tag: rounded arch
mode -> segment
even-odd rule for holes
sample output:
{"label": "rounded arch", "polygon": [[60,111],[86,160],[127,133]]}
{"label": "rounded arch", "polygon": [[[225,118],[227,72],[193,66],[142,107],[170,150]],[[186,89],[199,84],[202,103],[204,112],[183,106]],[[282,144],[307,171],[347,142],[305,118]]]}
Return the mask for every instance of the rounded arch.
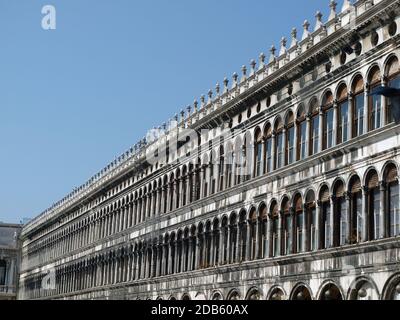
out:
{"label": "rounded arch", "polygon": [[381,177],[382,181],[388,182],[388,181],[397,179],[399,170],[397,163],[396,163],[393,161],[389,161],[385,163],[382,169],[382,175]]}
{"label": "rounded arch", "polygon": [[335,281],[331,280],[326,280],[320,287],[318,295],[318,300],[343,300],[344,295],[343,291],[340,287]]}
{"label": "rounded arch", "polygon": [[292,109],[289,108],[286,112],[285,115],[284,120],[285,118],[285,125],[290,125],[288,124],[294,123],[295,119],[294,113]]}
{"label": "rounded arch", "polygon": [[212,292],[210,301],[211,300],[224,300],[223,297],[222,293],[218,290],[213,292]]}
{"label": "rounded arch", "polygon": [[332,90],[329,88],[327,88],[327,89],[323,91],[319,100],[320,101],[321,101],[322,106],[326,106],[332,104],[334,99],[333,96]]}
{"label": "rounded arch", "polygon": [[330,193],[337,196],[339,195],[343,195],[346,191],[346,184],[343,178],[341,177],[337,177],[332,184],[331,191]]}
{"label": "rounded arch", "polygon": [[296,119],[301,119],[306,117],[307,112],[305,107],[303,103],[300,103],[297,109],[296,115]]}
{"label": "rounded arch", "polygon": [[361,73],[363,72],[358,71],[351,77],[350,84],[350,88],[351,92],[356,93],[360,92],[364,90],[364,75]]}
{"label": "rounded arch", "polygon": [[384,64],[384,74],[386,77],[390,77],[391,75],[399,73],[400,69],[399,71],[400,66],[399,63],[399,58],[396,53],[391,53],[385,60],[383,66]]}
{"label": "rounded arch", "polygon": [[310,288],[307,284],[303,283],[297,283],[292,290],[291,294],[289,299],[292,300],[307,301],[312,300],[312,292]]}
{"label": "rounded arch", "polygon": [[190,294],[186,293],[184,293],[181,298],[181,300],[191,300]]}
{"label": "rounded arch", "polygon": [[272,135],[272,127],[270,122],[268,120],[264,125],[263,129],[264,137],[267,137]]}
{"label": "rounded arch", "polygon": [[379,182],[379,175],[378,171],[375,166],[371,166],[367,168],[367,169],[362,177],[362,185],[367,186],[368,186],[368,182],[370,181],[372,177],[376,175]]}
{"label": "rounded arch", "polygon": [[400,300],[400,273],[395,273],[397,274],[392,275],[386,282],[383,289],[382,295],[382,299],[387,300]]}
{"label": "rounded arch", "polygon": [[327,196],[329,197],[330,192],[330,188],[328,184],[329,183],[323,183],[319,186],[318,195],[318,200],[320,200]]}
{"label": "rounded arch", "polygon": [[280,286],[273,286],[269,291],[269,292],[267,295],[267,300],[275,300],[273,301],[285,300],[286,298],[286,293],[284,289]]}
{"label": "rounded arch", "polygon": [[335,96],[338,101],[346,99],[348,96],[348,87],[347,83],[343,80],[338,84],[336,88],[334,98]]}
{"label": "rounded arch", "polygon": [[240,300],[241,297],[240,292],[238,289],[232,289],[228,294],[227,296],[227,300]]}
{"label": "rounded arch", "polygon": [[277,131],[281,129],[283,129],[284,124],[283,123],[282,118],[279,116],[277,116],[274,122],[274,130]]}
{"label": "rounded arch", "polygon": [[347,299],[350,300],[379,300],[380,294],[379,296],[379,291],[375,283],[371,278],[366,276],[362,276],[355,279],[350,286],[350,287],[347,294]]}
{"label": "rounded arch", "polygon": [[262,298],[262,291],[260,289],[256,287],[253,287],[249,289],[246,295],[245,301],[246,300],[261,300]]}
{"label": "rounded arch", "polygon": [[206,299],[206,297],[204,293],[202,292],[197,292],[193,300],[201,301],[205,301]]}
{"label": "rounded arch", "polygon": [[308,104],[308,106],[306,110],[307,113],[317,113],[319,108],[319,101],[317,97],[315,96],[311,98]]}

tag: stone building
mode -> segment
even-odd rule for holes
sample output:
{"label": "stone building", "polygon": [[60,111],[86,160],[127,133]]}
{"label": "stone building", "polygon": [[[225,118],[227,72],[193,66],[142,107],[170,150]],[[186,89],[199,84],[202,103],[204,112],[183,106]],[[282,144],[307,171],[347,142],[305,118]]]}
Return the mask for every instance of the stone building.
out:
{"label": "stone building", "polygon": [[8,224],[0,223],[0,300],[16,300],[17,295],[19,275],[20,255],[20,242],[18,239],[21,232],[22,226],[20,225]]}
{"label": "stone building", "polygon": [[305,21],[301,38],[293,28],[290,42],[283,38],[279,49],[271,48],[269,59],[261,53],[257,64],[253,59],[249,67],[243,66],[240,75],[235,74],[186,109],[116,159],[88,181],[26,225],[21,236],[23,243],[19,298],[24,299],[285,299],[400,299],[400,245],[400,203],[398,174],[400,161],[400,127],[393,122],[390,99],[368,94],[378,86],[400,87],[400,0],[360,0],[353,3],[346,0],[339,11],[334,0],[330,4],[331,11],[327,20],[317,11],[315,25]]}

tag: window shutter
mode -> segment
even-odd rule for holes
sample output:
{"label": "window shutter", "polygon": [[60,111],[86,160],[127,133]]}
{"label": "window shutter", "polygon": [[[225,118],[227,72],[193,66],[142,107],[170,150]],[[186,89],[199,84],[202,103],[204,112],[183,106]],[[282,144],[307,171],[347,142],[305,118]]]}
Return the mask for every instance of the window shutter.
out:
{"label": "window shutter", "polygon": [[369,178],[368,183],[368,187],[369,189],[373,189],[379,186],[379,178],[377,173],[375,171]]}

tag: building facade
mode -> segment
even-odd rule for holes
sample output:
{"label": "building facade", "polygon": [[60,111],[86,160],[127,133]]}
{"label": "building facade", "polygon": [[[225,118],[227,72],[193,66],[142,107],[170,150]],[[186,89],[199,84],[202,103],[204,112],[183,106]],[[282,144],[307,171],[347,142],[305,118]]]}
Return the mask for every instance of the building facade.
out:
{"label": "building facade", "polygon": [[19,275],[20,257],[20,251],[21,247],[19,239],[22,227],[21,225],[8,224],[0,223],[0,300],[15,300],[17,297]]}
{"label": "building facade", "polygon": [[353,3],[346,1],[338,11],[334,0],[330,4],[331,12],[325,23],[318,11],[315,26],[305,21],[301,39],[294,28],[289,42],[283,37],[279,50],[271,47],[269,60],[261,53],[258,62],[252,60],[249,68],[243,65],[241,75],[234,74],[231,82],[227,79],[174,119],[149,135],[77,189],[26,225],[22,232],[22,257],[19,299],[209,299],[220,300],[255,299],[335,300],[358,299],[400,299],[400,201],[398,176],[400,160],[400,127],[393,122],[390,99],[368,94],[378,86],[400,87],[400,0],[360,0]]}

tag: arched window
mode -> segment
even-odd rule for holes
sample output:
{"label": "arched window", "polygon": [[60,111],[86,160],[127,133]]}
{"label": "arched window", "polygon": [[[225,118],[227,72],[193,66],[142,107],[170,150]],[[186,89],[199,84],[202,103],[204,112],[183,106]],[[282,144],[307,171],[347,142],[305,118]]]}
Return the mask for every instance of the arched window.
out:
{"label": "arched window", "polygon": [[294,199],[295,218],[294,221],[295,225],[294,226],[295,233],[294,242],[295,252],[304,252],[304,242],[303,240],[304,236],[303,232],[304,218],[305,220],[303,209],[303,203],[302,198],[300,194],[297,194]]}
{"label": "arched window", "polygon": [[198,269],[202,269],[205,268],[205,259],[204,255],[205,241],[204,228],[202,223],[200,223],[198,227],[198,231],[197,235],[198,241],[198,249],[197,247],[198,260],[199,266],[198,264]]}
{"label": "arched window", "polygon": [[235,165],[234,163],[235,171],[235,185],[240,184],[242,180],[242,167],[244,162],[243,151],[244,151],[241,139],[240,140],[240,137],[236,140],[235,145]]}
{"label": "arched window", "polygon": [[256,251],[257,235],[257,229],[258,225],[257,220],[257,213],[255,208],[252,208],[249,214],[249,228],[250,236],[249,234],[250,241],[249,245],[250,253],[250,260],[254,260],[258,258],[258,255]]}
{"label": "arched window", "polygon": [[198,158],[198,161],[196,165],[195,174],[194,172],[195,178],[195,186],[194,191],[195,191],[194,195],[194,199],[192,200],[196,201],[200,199],[201,189],[200,191],[201,182],[200,184],[201,178],[200,173],[201,171],[200,166],[200,161]]}
{"label": "arched window", "polygon": [[323,121],[323,144],[322,148],[323,150],[331,148],[333,145],[333,131],[334,133],[333,126],[333,96],[331,92],[330,91],[325,94],[323,101],[323,110],[324,114]]}
{"label": "arched window", "polygon": [[[382,96],[378,95],[370,95],[368,103],[368,130],[371,131],[377,129],[381,127],[382,107]],[[376,88],[381,86],[381,73],[379,67],[375,66],[370,71],[368,79],[370,88],[369,89],[370,92],[374,91]]]}
{"label": "arched window", "polygon": [[344,84],[342,84],[339,89],[337,94],[338,106],[338,113],[337,136],[337,144],[343,143],[347,141],[349,137],[348,133],[349,121],[348,111],[349,111],[347,86]]}
{"label": "arched window", "polygon": [[298,111],[297,116],[297,148],[297,152],[296,159],[298,160],[302,160],[306,158],[307,154],[306,155],[307,150],[306,145],[307,147],[307,127],[306,116],[305,111],[303,106],[301,106]]}
{"label": "arched window", "polygon": [[343,182],[339,179],[335,184],[333,189],[334,199],[334,227],[333,225],[334,235],[333,244],[336,248],[336,246],[342,246],[348,243],[348,220],[345,188]]}
{"label": "arched window", "polygon": [[216,190],[215,189],[216,185],[215,176],[215,166],[216,162],[215,161],[216,158],[213,150],[210,155],[209,172],[209,182],[210,184],[209,189],[209,194],[214,194]]}
{"label": "arched window", "polygon": [[319,122],[320,124],[319,111],[318,100],[315,98],[311,100],[310,104],[311,122],[310,120],[311,130],[311,134],[309,146],[309,155],[313,155],[318,153],[320,151],[319,140],[320,133],[319,130]]}
{"label": "arched window", "polygon": [[265,168],[264,172],[268,173],[272,171],[272,128],[270,124],[268,123],[265,128],[264,134],[265,136]]}
{"label": "arched window", "polygon": [[221,145],[219,149],[219,187],[219,191],[223,191],[224,189],[225,183],[224,179],[225,173],[225,162],[224,147]]}
{"label": "arched window", "polygon": [[181,207],[180,206],[180,196],[181,178],[180,171],[178,168],[176,175],[175,195],[175,203],[174,207],[177,208]]}
{"label": "arched window", "polygon": [[212,244],[212,237],[211,222],[209,221],[207,221],[206,226],[206,228],[204,236],[204,240],[205,252],[204,259],[203,268],[209,268],[211,265],[211,254],[212,248],[211,250]]}
{"label": "arched window", "polygon": [[[388,81],[388,86],[390,87],[399,88],[400,90],[400,66],[397,57],[392,57],[388,63],[386,67],[385,74],[389,82]],[[390,99],[386,99],[387,106],[386,111],[387,109],[387,123],[391,123],[395,121],[394,120],[391,110],[392,110],[391,101]]]}
{"label": "arched window", "polygon": [[399,189],[398,174],[396,166],[393,164],[389,164],[385,170],[385,174],[384,174],[386,186],[386,194],[385,198],[387,203],[385,204],[387,223],[387,227],[388,229],[386,233],[391,237],[394,237],[400,235],[400,220],[399,197]]}
{"label": "arched window", "polygon": [[377,172],[374,170],[372,170],[368,173],[366,182],[367,188],[367,222],[366,220],[367,226],[367,240],[371,241],[380,238],[380,197],[379,178]]}
{"label": "arched window", "polygon": [[308,301],[312,300],[311,295],[308,289],[304,286],[300,286],[296,288],[292,295],[292,300],[304,301]]}
{"label": "arched window", "polygon": [[211,260],[211,264],[212,266],[216,266],[220,264],[220,258],[219,260],[220,252],[220,242],[221,240],[220,235],[219,220],[215,219],[213,223],[213,230],[212,243],[212,247],[211,254],[212,252]]}
{"label": "arched window", "polygon": [[232,180],[234,164],[234,153],[233,146],[230,144],[228,144],[226,158],[226,163],[225,180],[225,184],[226,188],[228,188],[232,187]]}
{"label": "arched window", "polygon": [[291,213],[290,203],[288,198],[285,198],[282,202],[282,206],[281,206],[283,222],[282,237],[282,246],[283,250],[282,254],[285,255],[291,254],[293,251],[293,230],[292,232],[293,224],[293,219]]}
{"label": "arched window", "polygon": [[283,123],[281,119],[278,119],[275,124],[276,138],[276,145],[275,158],[276,156],[275,163],[275,169],[279,169],[283,167],[284,161],[284,146],[285,148],[284,140]]}
{"label": "arched window", "polygon": [[270,255],[271,257],[275,257],[279,255],[280,246],[279,241],[279,232],[280,228],[279,223],[280,222],[279,215],[279,207],[277,202],[273,201],[271,205],[270,213],[271,225],[271,233],[270,238],[271,236],[270,246],[271,244]]}
{"label": "arched window", "polygon": [[320,242],[320,246],[322,249],[331,248],[331,213],[330,196],[328,186],[323,186],[320,192],[320,205],[321,215]]}
{"label": "arched window", "polygon": [[186,166],[183,167],[182,176],[182,206],[185,206],[187,203],[187,170]]}
{"label": "arched window", "polygon": [[229,246],[228,240],[229,236],[228,237],[229,230],[228,221],[227,217],[224,217],[222,220],[221,228],[222,244],[222,259],[221,264],[224,265],[229,262],[228,257],[229,259],[229,250],[228,252]]}
{"label": "arched window", "polygon": [[262,159],[263,161],[262,146],[263,143],[262,138],[262,133],[260,129],[259,128],[256,130],[255,137],[255,163],[254,169],[255,168],[254,176],[257,177],[262,175],[263,174],[262,169]]}
{"label": "arched window", "polygon": [[352,121],[353,123],[353,128],[352,137],[356,137],[360,136],[364,134],[364,107],[365,103],[364,98],[365,97],[364,90],[364,82],[362,76],[358,75],[354,80],[352,88],[354,95],[352,103],[353,117]]}
{"label": "arched window", "polygon": [[247,232],[249,232],[247,222],[246,215],[246,211],[242,210],[239,215],[239,244],[238,246],[240,251],[239,252],[239,262],[242,262],[246,260],[247,250],[246,252],[247,246]]}
{"label": "arched window", "polygon": [[349,238],[351,244],[357,243],[361,241],[362,228],[363,224],[362,218],[362,191],[361,187],[362,187],[360,179],[358,176],[354,176],[351,180],[349,185],[350,197],[351,197],[350,202],[350,222],[349,226],[350,232],[350,240]]}
{"label": "arched window", "polygon": [[306,239],[307,239],[306,248],[307,251],[314,251],[318,249],[316,239],[317,220],[315,195],[313,191],[311,190],[307,193],[306,198],[305,208],[306,212]]}
{"label": "arched window", "polygon": [[173,173],[170,177],[169,188],[169,211],[172,211],[174,209],[173,204],[174,197],[175,191],[175,181]]}
{"label": "arched window", "polygon": [[235,213],[233,213],[230,218],[230,234],[229,236],[230,240],[228,250],[229,248],[229,263],[235,263],[237,259],[236,260],[237,254],[237,235],[238,221],[237,217]]}
{"label": "arched window", "polygon": [[335,285],[331,283],[329,283],[321,290],[320,299],[321,300],[329,300],[333,301],[336,300],[336,301],[343,300],[342,295],[338,287]]}
{"label": "arched window", "polygon": [[260,224],[259,229],[259,255],[261,259],[268,257],[269,246],[268,231],[268,216],[267,207],[263,204],[262,204],[259,209],[259,220]]}
{"label": "arched window", "polygon": [[294,116],[292,112],[290,111],[287,116],[286,119],[286,126],[287,130],[286,135],[286,140],[285,160],[285,164],[289,165],[293,163],[295,160],[294,146],[295,140]]}

